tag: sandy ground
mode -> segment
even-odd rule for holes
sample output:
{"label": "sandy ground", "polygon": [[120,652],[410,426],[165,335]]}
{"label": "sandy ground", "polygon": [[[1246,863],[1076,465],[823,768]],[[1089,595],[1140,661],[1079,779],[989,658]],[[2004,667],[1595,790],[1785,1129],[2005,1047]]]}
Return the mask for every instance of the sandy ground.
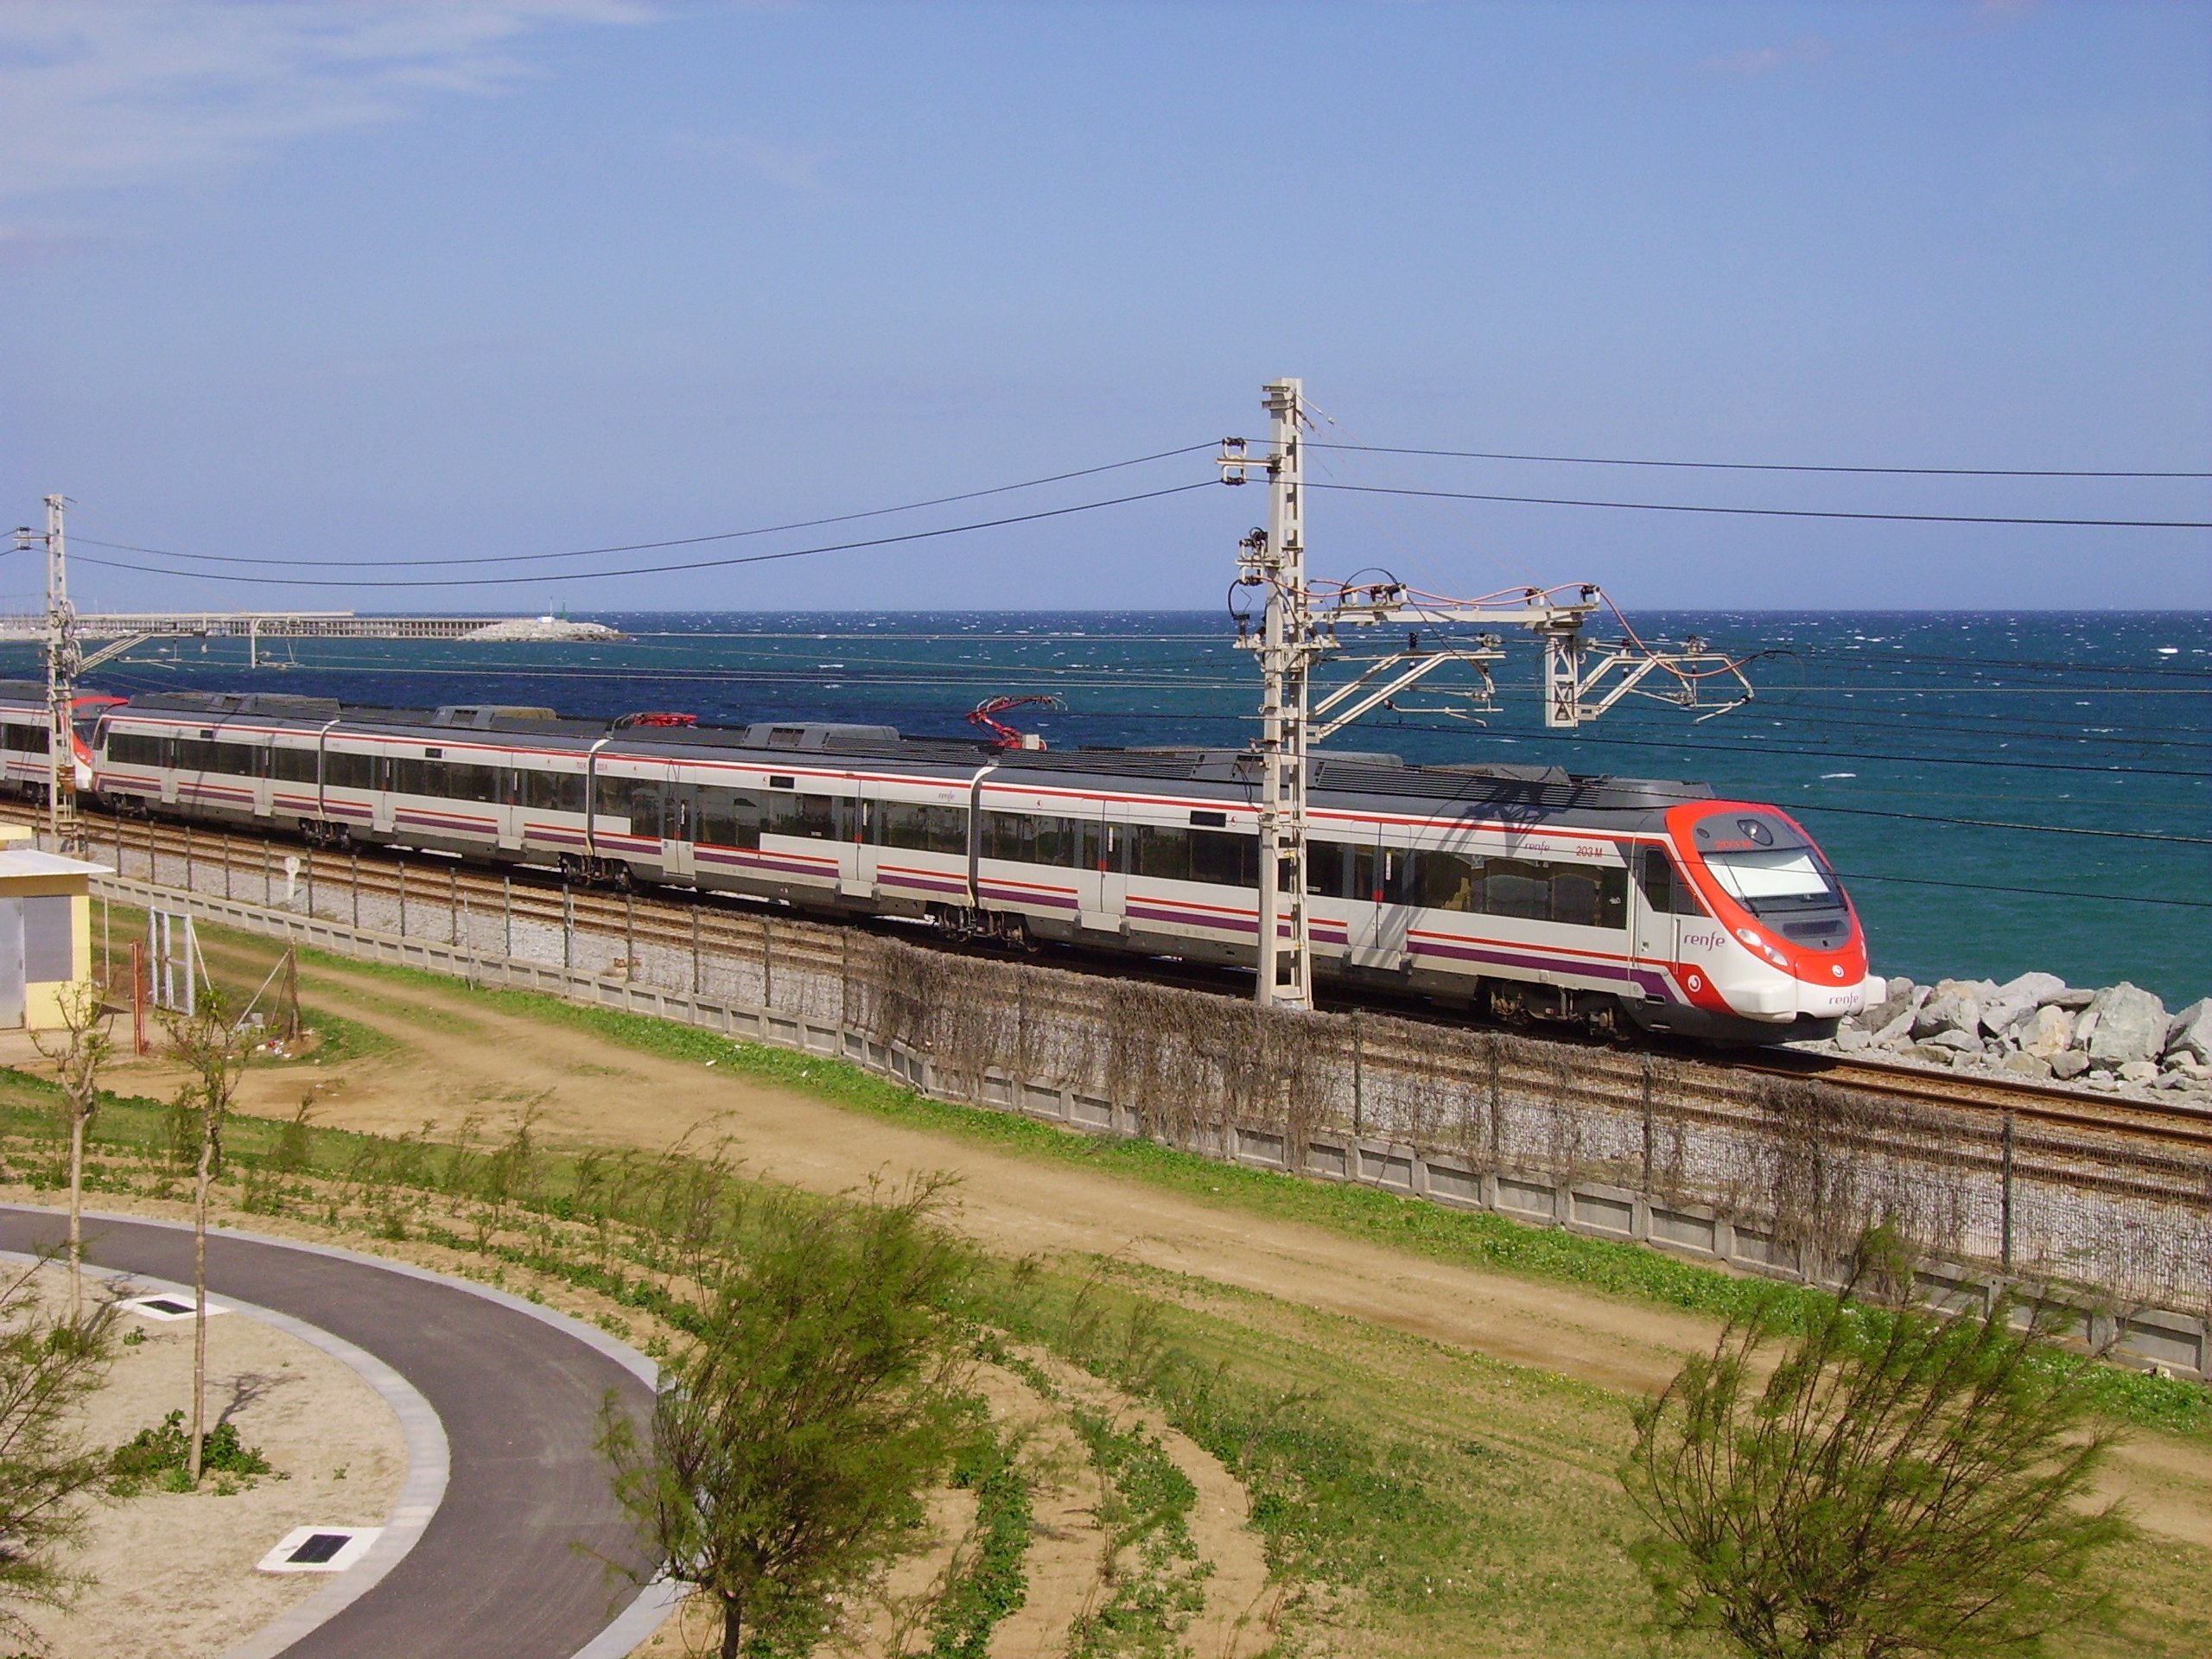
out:
{"label": "sandy ground", "polygon": [[[251,1488],[218,1496],[212,1479],[195,1495],[149,1491],[128,1501],[105,1500],[93,1510],[90,1548],[69,1564],[96,1575],[97,1586],[66,1611],[34,1610],[26,1616],[55,1659],[178,1659],[219,1654],[332,1581],[326,1574],[261,1574],[254,1565],[292,1529],[305,1524],[382,1524],[397,1498],[407,1469],[404,1436],[396,1416],[350,1368],[310,1344],[238,1313],[212,1316],[208,1325],[208,1408],[211,1425],[227,1416],[284,1478],[257,1477]],[[192,1322],[159,1323],[125,1313],[119,1329],[143,1331],[143,1343],[118,1346],[107,1385],[89,1402],[83,1432],[94,1446],[117,1446],[190,1401]],[[66,1273],[52,1268],[41,1273],[50,1295],[66,1297]]]}
{"label": "sandy ground", "polygon": [[[1656,1390],[1715,1334],[1709,1320],[1574,1287],[1448,1265],[1098,1173],[1036,1161],[867,1118],[823,1102],[683,1062],[613,1048],[586,1034],[346,969],[317,969],[302,980],[309,998],[397,1038],[405,1047],[322,1073],[302,1067],[251,1072],[240,1096],[242,1109],[288,1117],[312,1086],[321,1123],[379,1132],[416,1131],[429,1122],[448,1134],[470,1118],[494,1134],[532,1110],[543,1135],[570,1142],[661,1148],[688,1135],[728,1138],[752,1170],[816,1191],[849,1191],[879,1173],[950,1171],[960,1176],[961,1224],[983,1244],[1007,1253],[1102,1253],[1402,1330],[1443,1343],[1635,1393]],[[2202,1446],[2139,1434],[2123,1452],[2112,1478],[2151,1531],[2212,1548],[2212,1456]],[[173,1075],[153,1063],[119,1069],[114,1085],[162,1094]]]}

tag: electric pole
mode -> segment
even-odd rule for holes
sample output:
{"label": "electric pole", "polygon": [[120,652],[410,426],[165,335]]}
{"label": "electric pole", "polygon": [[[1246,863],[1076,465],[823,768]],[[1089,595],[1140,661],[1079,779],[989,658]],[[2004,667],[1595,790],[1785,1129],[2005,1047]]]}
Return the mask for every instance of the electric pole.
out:
{"label": "electric pole", "polygon": [[[1224,484],[1243,485],[1255,467],[1264,470],[1270,493],[1267,528],[1253,530],[1239,545],[1238,585],[1266,590],[1265,610],[1256,636],[1240,617],[1238,646],[1255,652],[1262,671],[1256,1001],[1262,1005],[1309,1010],[1314,1004],[1307,874],[1309,763],[1317,747],[1374,709],[1461,716],[1496,710],[1490,665],[1503,658],[1502,633],[1479,631],[1461,643],[1424,643],[1423,631],[1513,628],[1535,635],[1543,652],[1544,726],[1571,730],[1600,717],[1631,695],[1719,714],[1753,696],[1741,662],[1691,639],[1673,651],[1645,645],[1593,584],[1514,590],[1472,601],[1421,593],[1395,580],[1365,583],[1325,582],[1318,601],[1306,573],[1302,493],[1303,382],[1285,378],[1262,389],[1272,426],[1268,453],[1253,456],[1243,438],[1224,438],[1217,458]],[[1363,660],[1359,671],[1313,702],[1311,673],[1325,657],[1338,650],[1340,629],[1407,627],[1406,647]],[[1480,687],[1446,708],[1413,709],[1395,700],[1449,664],[1472,671]],[[1602,642],[1587,639],[1585,629],[1602,609],[1621,621],[1623,639]],[[1735,687],[1724,703],[1705,702],[1707,683]]]}
{"label": "electric pole", "polygon": [[1306,577],[1302,491],[1302,381],[1281,378],[1264,388],[1263,406],[1271,416],[1270,451],[1265,457],[1248,458],[1243,440],[1225,440],[1219,460],[1226,483],[1243,484],[1253,466],[1264,467],[1269,489],[1268,523],[1240,543],[1239,584],[1268,590],[1260,636],[1240,638],[1239,645],[1256,652],[1262,674],[1256,1001],[1262,1005],[1309,1010],[1313,1006],[1306,861],[1310,673],[1313,663],[1328,646],[1316,636]]}
{"label": "electric pole", "polygon": [[81,666],[75,615],[67,594],[66,561],[65,496],[51,493],[44,498],[47,525],[42,537],[23,526],[16,530],[18,550],[27,550],[34,540],[43,542],[46,556],[46,645],[48,728],[48,830],[58,850],[75,839],[74,696],[76,678]]}

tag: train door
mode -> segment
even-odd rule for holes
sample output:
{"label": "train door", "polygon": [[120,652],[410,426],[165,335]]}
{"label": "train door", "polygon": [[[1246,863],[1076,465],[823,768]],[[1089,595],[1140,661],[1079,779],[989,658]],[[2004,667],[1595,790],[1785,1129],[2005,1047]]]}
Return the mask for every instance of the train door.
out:
{"label": "train door", "polygon": [[691,881],[696,870],[695,850],[698,786],[681,779],[673,763],[667,769],[662,823],[662,862],[664,876],[671,880]]}
{"label": "train door", "polygon": [[1666,973],[1678,959],[1676,887],[1679,879],[1664,849],[1652,844],[1635,849],[1636,898],[1632,926],[1636,964]]}
{"label": "train door", "polygon": [[395,823],[393,794],[395,779],[391,756],[378,753],[372,761],[374,786],[372,826],[374,830],[389,836],[393,830]]}
{"label": "train door", "polygon": [[1384,843],[1379,833],[1369,865],[1369,895],[1375,908],[1370,958],[1357,964],[1394,970],[1404,967],[1409,945],[1408,935],[1413,912],[1412,850]]}
{"label": "train door", "polygon": [[1126,931],[1127,899],[1126,863],[1128,829],[1114,820],[1107,804],[1103,803],[1077,820],[1083,829],[1084,851],[1089,869],[1078,873],[1078,918],[1083,927],[1092,931],[1119,933]]}
{"label": "train door", "polygon": [[874,849],[871,844],[871,806],[863,781],[856,777],[844,781],[836,817],[839,844],[839,894],[846,899],[873,899],[876,895]]}

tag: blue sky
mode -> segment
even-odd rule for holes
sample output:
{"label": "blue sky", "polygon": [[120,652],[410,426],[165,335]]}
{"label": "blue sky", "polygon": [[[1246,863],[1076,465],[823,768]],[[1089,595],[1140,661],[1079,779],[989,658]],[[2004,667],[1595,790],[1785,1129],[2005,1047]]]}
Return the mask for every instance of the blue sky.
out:
{"label": "blue sky", "polygon": [[[1343,442],[1591,455],[1907,466],[2212,468],[2212,8],[2201,5],[730,5],[454,0],[437,5],[13,4],[0,16],[0,517],[31,520],[48,490],[72,495],[82,603],[414,608],[1212,606],[1259,495],[1217,490],[887,549],[681,575],[456,589],[258,587],[97,569],[92,539],[241,558],[352,562],[537,553],[721,531],[898,504],[1262,430],[1259,384],[1298,373]],[[1731,518],[1316,493],[1308,530],[1317,573],[1381,564],[1443,592],[1591,578],[1644,607],[2149,607],[2212,604],[2207,533]],[[1631,500],[2099,518],[2212,518],[2204,481],[1851,479],[1363,457],[1336,451],[1319,480]],[[878,534],[1161,487],[1211,475],[1206,454],[849,529]],[[703,557],[814,544],[789,535],[690,550]],[[17,555],[0,606],[20,606],[35,575]]]}

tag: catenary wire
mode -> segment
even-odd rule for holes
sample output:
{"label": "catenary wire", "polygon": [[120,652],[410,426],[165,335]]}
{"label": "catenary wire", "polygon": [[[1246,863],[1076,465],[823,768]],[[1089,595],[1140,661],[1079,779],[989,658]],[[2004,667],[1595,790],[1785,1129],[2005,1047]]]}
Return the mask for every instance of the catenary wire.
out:
{"label": "catenary wire", "polygon": [[1331,442],[1308,438],[1306,448],[1426,457],[1680,469],[1906,476],[2143,480],[2212,478],[2212,471],[1929,467],[1702,461],[1475,451]]}
{"label": "catenary wire", "polygon": [[2128,519],[1925,513],[1719,505],[1707,504],[1669,504],[1451,491],[1307,480],[1305,488],[1378,495],[1679,513],[1865,521],[1936,523],[1999,525],[2202,530],[2212,529],[2212,520]]}
{"label": "catenary wire", "polygon": [[2153,895],[2104,893],[2017,886],[1963,882],[1930,878],[1915,878],[1838,870],[1837,874],[1847,882],[1872,882],[2062,899],[2072,899],[2114,903],[2212,909],[2212,900]]}
{"label": "catenary wire", "polygon": [[86,557],[79,562],[105,568],[190,579],[296,588],[476,588],[541,583],[549,580],[568,582],[745,566],[908,543],[1039,521],[1177,495],[1215,486],[1212,480],[998,518],[836,543],[760,554],[597,570],[561,572],[550,577],[543,575],[423,578],[403,580],[270,577],[235,575],[228,572],[185,570]]}
{"label": "catenary wire", "polygon": [[[891,515],[1023,490],[1146,464],[1214,447],[1204,442],[1044,477],[885,507],[749,529],[549,553],[445,558],[321,562],[192,553],[111,542],[75,534],[72,538],[83,544],[149,556],[223,564],[339,569],[361,568],[384,569],[518,564],[736,540]],[[556,573],[547,579],[566,580],[566,573]]]}

